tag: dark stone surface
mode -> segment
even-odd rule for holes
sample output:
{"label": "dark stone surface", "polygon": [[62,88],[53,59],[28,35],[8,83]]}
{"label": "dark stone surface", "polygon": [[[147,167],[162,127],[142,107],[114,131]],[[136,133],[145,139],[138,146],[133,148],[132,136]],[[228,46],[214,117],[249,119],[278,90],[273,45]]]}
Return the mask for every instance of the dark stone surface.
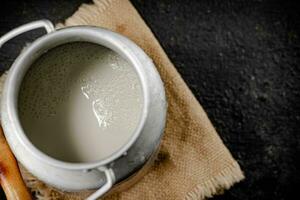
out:
{"label": "dark stone surface", "polygon": [[[132,0],[133,3],[149,25],[189,86],[208,114],[224,142],[238,161],[245,172],[247,179],[234,187],[221,196],[214,197],[214,199],[295,199],[300,181],[299,163],[300,141],[299,131],[300,125],[300,68],[299,64],[300,54],[300,10],[297,2],[260,0],[254,1],[200,1],[192,0],[188,1],[154,0]],[[30,21],[42,18],[48,18],[56,22],[69,16],[80,4],[82,0],[61,1],[57,0],[19,2],[10,0],[5,6],[1,5],[0,20],[0,35],[17,26]],[[17,54],[26,40],[41,33],[33,33],[19,38],[11,42],[0,50],[0,70],[4,70]]]}

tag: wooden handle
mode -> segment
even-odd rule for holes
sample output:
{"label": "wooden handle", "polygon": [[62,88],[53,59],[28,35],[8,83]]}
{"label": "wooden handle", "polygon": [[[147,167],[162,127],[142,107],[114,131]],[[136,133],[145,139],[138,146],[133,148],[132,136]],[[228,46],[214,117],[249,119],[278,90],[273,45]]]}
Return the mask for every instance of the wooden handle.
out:
{"label": "wooden handle", "polygon": [[29,193],[23,180],[16,160],[13,155],[7,143],[3,133],[2,127],[0,125],[0,183],[5,193],[7,200],[30,200],[32,199],[30,193]]}

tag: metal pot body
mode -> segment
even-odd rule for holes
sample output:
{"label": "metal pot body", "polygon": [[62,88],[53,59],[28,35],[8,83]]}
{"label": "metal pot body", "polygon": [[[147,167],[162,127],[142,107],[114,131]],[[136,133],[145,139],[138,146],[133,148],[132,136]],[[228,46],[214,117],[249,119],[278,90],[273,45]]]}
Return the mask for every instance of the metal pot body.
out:
{"label": "metal pot body", "polygon": [[[90,199],[94,199],[100,196],[109,190],[112,186],[117,184],[134,174],[144,166],[158,148],[162,137],[166,119],[166,99],[163,84],[159,75],[151,59],[133,42],[127,38],[119,34],[102,28],[86,26],[81,26],[66,28],[55,30],[49,21],[44,20],[42,21],[34,22],[14,30],[0,39],[0,46],[9,39],[23,32],[36,28],[45,27],[48,33],[35,41],[21,53],[12,66],[9,72],[2,95],[1,109],[1,121],[5,134],[7,140],[18,161],[35,176],[46,183],[62,190],[73,191],[100,188]],[[139,126],[129,142],[124,147],[108,158],[97,162],[89,163],[67,163],[56,160],[39,151],[28,139],[21,126],[18,117],[18,95],[20,86],[23,78],[33,62],[50,49],[62,44],[81,41],[82,42],[90,42],[104,46],[116,52],[128,61],[135,69],[140,79],[142,85],[144,98],[144,107],[143,114]]]}

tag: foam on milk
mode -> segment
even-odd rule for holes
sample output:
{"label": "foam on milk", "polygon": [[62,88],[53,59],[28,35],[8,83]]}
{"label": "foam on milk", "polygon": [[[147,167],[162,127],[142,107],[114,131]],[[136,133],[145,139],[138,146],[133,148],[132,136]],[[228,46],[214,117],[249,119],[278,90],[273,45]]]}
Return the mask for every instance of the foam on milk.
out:
{"label": "foam on milk", "polygon": [[70,162],[83,162],[96,161],[105,158],[109,156],[123,146],[129,140],[138,124],[141,116],[143,104],[143,98],[141,86],[137,73],[131,65],[124,59],[114,52],[104,47],[95,44],[83,42],[77,42],[59,46],[49,51],[43,55],[34,63],[25,76],[21,88],[19,96],[19,113],[22,126],[30,141],[39,149],[45,153],[57,159]]}

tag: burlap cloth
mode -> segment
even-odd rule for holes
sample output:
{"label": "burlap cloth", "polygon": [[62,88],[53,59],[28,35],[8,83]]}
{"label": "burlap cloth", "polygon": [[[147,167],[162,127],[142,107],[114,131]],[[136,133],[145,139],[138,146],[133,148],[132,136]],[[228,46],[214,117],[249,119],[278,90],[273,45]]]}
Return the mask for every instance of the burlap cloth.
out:
{"label": "burlap cloth", "polygon": [[[86,5],[82,5],[77,12],[63,23],[57,26],[91,25],[104,27],[122,34],[128,37],[140,46],[153,60],[158,70],[165,85],[168,102],[168,112],[166,129],[158,159],[148,174],[144,178],[131,188],[121,193],[106,197],[107,199],[130,200],[141,200],[146,199],[165,200],[182,199],[197,200],[214,195],[225,189],[227,189],[244,178],[243,174],[238,164],[233,158],[228,150],[222,142],[201,106],[191,92],[180,76],[151,31],[147,26],[136,10],[128,0],[94,0],[94,4]],[[38,199],[46,200],[51,199],[83,199],[89,192],[71,193],[65,193],[45,185],[29,174],[26,170],[22,169],[23,176],[28,186]],[[1,77],[2,82],[5,77]]]}

